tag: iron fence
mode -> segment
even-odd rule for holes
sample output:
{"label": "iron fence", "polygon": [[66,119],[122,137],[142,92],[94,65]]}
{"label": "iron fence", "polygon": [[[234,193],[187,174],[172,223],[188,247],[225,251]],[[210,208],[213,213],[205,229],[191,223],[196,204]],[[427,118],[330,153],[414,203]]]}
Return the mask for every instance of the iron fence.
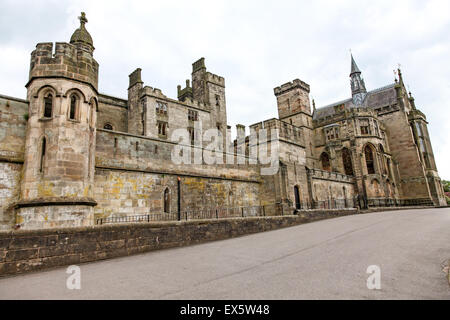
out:
{"label": "iron fence", "polygon": [[379,198],[369,198],[368,197],[367,202],[368,207],[391,207],[414,206],[432,206],[435,204],[429,199],[401,199]]}
{"label": "iron fence", "polygon": [[355,203],[353,199],[349,198],[347,199],[333,199],[318,201],[313,201],[313,209],[340,209],[353,208],[355,207]]}
{"label": "iron fence", "polygon": [[100,218],[96,220],[96,224],[127,223],[151,222],[164,221],[173,221],[182,220],[186,221],[193,220],[206,220],[215,219],[238,218],[252,217],[271,216],[282,215],[283,211],[281,205],[277,204],[270,205],[228,208],[208,208],[182,211],[180,214],[176,213],[153,213],[146,215],[124,216],[116,216],[104,218]]}

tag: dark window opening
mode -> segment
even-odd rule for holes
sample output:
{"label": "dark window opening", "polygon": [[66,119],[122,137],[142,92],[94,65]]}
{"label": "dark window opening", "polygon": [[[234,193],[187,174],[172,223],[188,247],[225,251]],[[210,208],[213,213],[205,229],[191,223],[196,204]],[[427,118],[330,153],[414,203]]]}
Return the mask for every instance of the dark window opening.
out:
{"label": "dark window opening", "polygon": [[366,146],[364,150],[365,157],[368,174],[375,174],[374,158],[372,148],[368,146]]}
{"label": "dark window opening", "polygon": [[48,94],[47,97],[44,98],[44,117],[50,118],[51,116],[52,118],[52,112],[53,96],[50,94]]}
{"label": "dark window opening", "polygon": [[321,156],[320,159],[322,165],[322,169],[325,171],[327,171],[331,172],[330,160],[328,154],[324,152]]}
{"label": "dark window opening", "polygon": [[113,126],[111,124],[107,123],[104,125],[104,129],[109,130],[113,130]]}
{"label": "dark window opening", "polygon": [[40,172],[43,172],[44,162],[46,150],[46,138],[44,137],[42,141],[41,150],[40,168]]}
{"label": "dark window opening", "polygon": [[166,136],[167,134],[167,123],[165,122],[158,121],[158,134],[161,136]]}
{"label": "dark window opening", "polygon": [[76,115],[77,99],[75,95],[72,95],[70,101],[70,108],[69,119],[74,120],[75,120]]}
{"label": "dark window opening", "polygon": [[295,207],[296,209],[300,209],[301,207],[300,197],[299,188],[300,187],[296,186],[294,187],[295,203]]}
{"label": "dark window opening", "polygon": [[344,169],[346,175],[353,176],[354,174],[352,163],[351,154],[350,150],[346,148],[344,148],[342,152],[342,156]]}
{"label": "dark window opening", "polygon": [[170,213],[170,193],[169,188],[166,188],[164,192],[164,213]]}

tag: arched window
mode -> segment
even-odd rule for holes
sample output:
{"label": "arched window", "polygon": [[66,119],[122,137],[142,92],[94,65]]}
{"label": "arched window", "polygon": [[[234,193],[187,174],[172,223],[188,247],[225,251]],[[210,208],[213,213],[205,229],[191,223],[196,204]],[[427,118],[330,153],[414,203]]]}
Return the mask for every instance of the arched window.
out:
{"label": "arched window", "polygon": [[169,188],[166,188],[164,192],[164,213],[170,213],[170,192]]}
{"label": "arched window", "polygon": [[371,147],[367,145],[364,150],[365,157],[368,174],[375,174],[375,169],[373,152]]}
{"label": "arched window", "polygon": [[322,169],[325,171],[327,171],[331,172],[331,169],[329,157],[327,153],[325,152],[321,154],[320,160],[322,165]]}
{"label": "arched window", "polygon": [[109,130],[113,130],[113,126],[109,123],[105,123],[104,125],[104,129]]}
{"label": "arched window", "polygon": [[53,95],[50,93],[45,97],[44,98],[44,117],[50,118],[51,116],[52,118]]}
{"label": "arched window", "polygon": [[349,149],[345,148],[342,151],[342,157],[344,170],[346,175],[350,175],[350,176],[354,175],[353,167],[352,164],[351,153]]}
{"label": "arched window", "polygon": [[70,98],[70,104],[69,119],[74,120],[76,119],[77,103],[77,99],[76,95],[72,95]]}
{"label": "arched window", "polygon": [[43,172],[44,164],[45,155],[46,151],[46,140],[45,136],[42,140],[41,149],[40,167],[40,172]]}
{"label": "arched window", "polygon": [[301,208],[300,197],[299,187],[297,186],[295,186],[294,189],[295,203],[295,207],[296,209],[300,209]]}

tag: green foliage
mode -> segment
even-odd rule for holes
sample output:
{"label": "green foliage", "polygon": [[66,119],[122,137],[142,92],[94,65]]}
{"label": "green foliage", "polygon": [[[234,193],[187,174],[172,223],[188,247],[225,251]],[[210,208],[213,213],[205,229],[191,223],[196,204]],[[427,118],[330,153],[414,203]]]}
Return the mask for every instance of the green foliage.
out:
{"label": "green foliage", "polygon": [[29,114],[27,113],[23,115],[23,116],[26,122],[27,120],[28,122],[29,116]]}
{"label": "green foliage", "polygon": [[450,192],[450,181],[442,180],[443,188],[444,188],[444,192]]}

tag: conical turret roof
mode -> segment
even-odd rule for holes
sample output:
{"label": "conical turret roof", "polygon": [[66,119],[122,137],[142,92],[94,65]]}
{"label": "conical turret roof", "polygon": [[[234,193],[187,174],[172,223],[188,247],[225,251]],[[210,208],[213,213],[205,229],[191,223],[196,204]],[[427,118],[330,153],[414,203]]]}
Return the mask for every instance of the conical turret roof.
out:
{"label": "conical turret roof", "polygon": [[93,41],[91,36],[87,30],[86,31],[85,25],[88,21],[86,17],[84,12],[82,12],[80,18],[79,16],[80,24],[80,28],[76,29],[72,36],[70,40],[70,43],[83,42],[83,43],[91,45],[93,48]]}

